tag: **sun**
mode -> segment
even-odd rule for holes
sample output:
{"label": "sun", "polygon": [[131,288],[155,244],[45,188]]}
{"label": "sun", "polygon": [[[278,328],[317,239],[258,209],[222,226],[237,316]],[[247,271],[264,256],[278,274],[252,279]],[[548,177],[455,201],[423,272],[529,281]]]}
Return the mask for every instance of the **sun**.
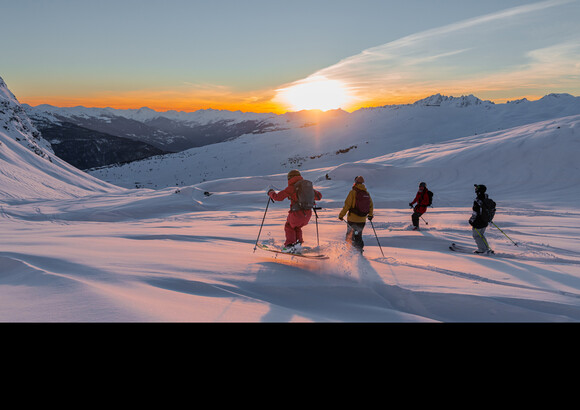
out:
{"label": "sun", "polygon": [[326,111],[334,109],[342,108],[352,100],[347,88],[341,81],[328,79],[322,76],[316,76],[304,80],[289,87],[277,90],[276,101],[294,111],[307,110],[319,110]]}

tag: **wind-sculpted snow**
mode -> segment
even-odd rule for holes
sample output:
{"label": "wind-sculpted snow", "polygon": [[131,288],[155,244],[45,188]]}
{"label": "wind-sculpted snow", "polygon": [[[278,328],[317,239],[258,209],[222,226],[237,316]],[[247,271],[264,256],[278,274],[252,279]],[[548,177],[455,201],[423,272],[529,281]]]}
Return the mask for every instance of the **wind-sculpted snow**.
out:
{"label": "wind-sculpted snow", "polygon": [[[290,130],[250,136],[169,157],[155,166],[154,161],[120,169],[115,181],[147,183],[155,175],[168,186],[157,189],[124,189],[98,180],[59,161],[48,150],[43,157],[21,142],[31,136],[22,129],[0,130],[0,215],[2,242],[0,253],[0,321],[10,322],[580,322],[580,222],[577,161],[579,113],[545,119],[545,113],[509,115],[534,120],[507,127],[466,132],[466,124],[479,129],[481,110],[468,115],[460,127],[458,110],[480,110],[490,104],[474,104],[446,109],[441,99],[441,106],[389,107],[350,114],[355,122],[334,122],[333,132],[307,127],[299,133]],[[304,230],[305,246],[317,247],[330,258],[321,262],[255,250],[256,239],[275,246],[283,243],[288,201],[268,203],[267,189],[284,189],[290,164],[280,164],[296,157],[303,175],[312,180],[323,196],[316,214]],[[345,224],[337,218],[356,175],[363,175],[375,204],[375,218],[364,227],[365,256],[352,252],[344,242]],[[485,232],[496,256],[483,256],[449,251],[449,243],[474,247],[469,220],[474,183],[485,184],[498,206],[495,224]],[[422,180],[435,192],[434,205],[423,215],[420,231],[412,231],[409,204]],[[453,112],[454,117],[438,128],[429,126],[435,117]]]}

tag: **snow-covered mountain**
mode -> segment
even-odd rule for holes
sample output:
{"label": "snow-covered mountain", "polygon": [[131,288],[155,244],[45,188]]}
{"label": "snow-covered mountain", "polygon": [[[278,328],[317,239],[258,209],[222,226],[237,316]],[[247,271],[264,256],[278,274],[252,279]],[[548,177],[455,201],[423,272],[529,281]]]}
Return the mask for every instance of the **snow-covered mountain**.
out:
{"label": "snow-covered mountain", "polygon": [[6,85],[4,80],[0,77],[0,201],[6,202],[35,199],[46,199],[78,197],[98,193],[120,192],[121,188],[109,184],[80,171],[63,161],[54,154],[49,143],[43,139],[26,114],[19,102]]}
{"label": "snow-covered mountain", "polygon": [[[560,169],[562,175],[568,175],[566,169],[574,168],[576,159],[573,150],[565,149],[566,144],[573,144],[575,135],[569,131],[573,124],[561,124],[561,129],[554,127],[554,135],[545,133],[545,147],[526,156],[515,147],[509,151],[503,148],[483,150],[503,135],[527,135],[533,124],[544,130],[551,121],[580,114],[580,98],[565,94],[550,94],[537,101],[520,100],[503,104],[495,104],[472,96],[448,97],[438,94],[412,104],[361,109],[350,114],[335,115],[332,120],[318,121],[312,112],[311,126],[241,136],[233,140],[139,161],[119,166],[107,167],[90,171],[91,175],[124,187],[146,187],[155,188],[192,185],[200,182],[222,178],[282,174],[291,168],[306,169],[319,169],[332,178],[334,169],[346,163],[363,162],[377,163],[379,158],[384,158],[382,163],[386,166],[402,157],[406,158],[406,167],[414,166],[413,159],[425,162],[418,151],[427,150],[426,145],[430,144],[442,151],[455,145],[460,138],[472,143],[465,146],[473,159],[463,167],[471,168],[483,177],[489,174],[490,164],[499,164],[509,176],[511,167],[516,167],[518,175],[525,174],[551,152],[554,157],[562,156],[559,163],[567,166]],[[570,141],[564,139],[557,145],[549,141],[560,141],[561,134],[567,134]],[[473,171],[462,170],[467,175],[474,175]],[[421,177],[420,171],[415,171],[416,179]],[[396,182],[390,179],[384,183],[392,184]],[[409,152],[415,152],[415,157],[410,157]],[[497,171],[497,165],[493,165],[493,172]],[[428,163],[423,168],[428,170]]]}
{"label": "snow-covered mountain", "polygon": [[[540,100],[493,104],[471,97],[433,96],[414,104],[360,110],[350,114],[335,112],[318,122],[315,113],[298,113],[298,117],[312,116],[307,127],[244,135],[232,140],[142,162],[116,168],[120,173],[109,178],[133,186],[137,177],[153,178],[159,172],[159,181],[172,188],[126,189],[108,184],[74,168],[55,157],[6,86],[0,83],[0,322],[295,322],[580,322],[580,215],[577,204],[580,199],[580,170],[577,159],[580,146],[578,99],[564,94],[550,95]],[[288,201],[267,205],[267,187],[285,187],[287,171],[298,167],[323,195],[318,213],[304,229],[305,243],[325,253],[330,259],[311,261],[254,249],[257,240],[275,246],[283,241]],[[344,242],[345,224],[336,218],[356,175],[363,175],[375,205],[375,217],[364,231],[365,256],[351,252]],[[451,241],[468,247],[474,244],[469,224],[474,183],[485,184],[499,207],[494,221],[500,229],[489,227],[485,234],[496,253],[493,257],[450,252]],[[421,180],[435,193],[434,204],[421,221],[421,231],[409,230],[411,212],[408,206]],[[183,172],[192,172],[191,179],[174,188],[176,178],[190,178]]]}
{"label": "snow-covered mountain", "polygon": [[[62,159],[81,169],[124,163],[172,152],[179,152],[190,148],[203,146],[233,139],[243,134],[256,134],[276,130],[313,126],[313,113],[308,111],[280,115],[209,109],[192,112],[180,112],[174,111],[158,112],[148,108],[122,110],[109,108],[66,107],[62,108],[48,105],[41,105],[34,107],[24,104],[24,109],[44,138],[50,142],[55,153]],[[343,111],[337,110],[329,113],[317,113],[316,122],[332,120],[337,116],[348,114]]]}
{"label": "snow-covered mountain", "polygon": [[159,112],[146,107],[125,110],[108,108],[69,107],[56,107],[48,105],[31,106],[24,104],[24,109],[41,132],[47,128],[57,128],[64,124],[70,124],[87,129],[148,144],[167,152],[175,152],[228,140],[244,134],[267,132],[273,130],[307,126],[310,120],[308,115],[303,116],[296,112],[288,115],[207,109],[190,112],[167,111]]}

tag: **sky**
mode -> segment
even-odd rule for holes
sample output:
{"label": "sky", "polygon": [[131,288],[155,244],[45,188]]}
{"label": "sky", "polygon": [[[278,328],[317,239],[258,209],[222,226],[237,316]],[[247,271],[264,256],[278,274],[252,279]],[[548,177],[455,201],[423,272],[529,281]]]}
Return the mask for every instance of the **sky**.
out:
{"label": "sky", "polygon": [[537,99],[549,93],[580,94],[580,0],[396,0],[203,0],[0,0],[0,75],[21,103],[40,105],[133,108],[148,107],[159,111],[178,110],[219,109],[277,113],[307,109],[342,109],[350,111],[363,107],[410,103],[437,93],[455,96],[470,94],[499,103],[520,98]]}

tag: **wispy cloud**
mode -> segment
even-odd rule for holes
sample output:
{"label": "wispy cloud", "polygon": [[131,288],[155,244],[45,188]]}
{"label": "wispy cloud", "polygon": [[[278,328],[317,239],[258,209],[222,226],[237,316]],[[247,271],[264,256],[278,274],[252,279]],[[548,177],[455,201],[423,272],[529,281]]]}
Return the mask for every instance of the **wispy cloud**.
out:
{"label": "wispy cloud", "polygon": [[318,71],[307,78],[321,76],[344,83],[355,98],[351,106],[361,106],[380,103],[396,103],[411,98],[420,98],[433,92],[460,93],[472,93],[484,98],[496,99],[502,94],[505,98],[545,92],[561,92],[580,93],[578,79],[580,55],[578,45],[580,41],[580,2],[576,0],[550,0],[525,5],[470,19],[407,36],[392,42],[367,49],[356,55],[346,58],[331,66]]}

